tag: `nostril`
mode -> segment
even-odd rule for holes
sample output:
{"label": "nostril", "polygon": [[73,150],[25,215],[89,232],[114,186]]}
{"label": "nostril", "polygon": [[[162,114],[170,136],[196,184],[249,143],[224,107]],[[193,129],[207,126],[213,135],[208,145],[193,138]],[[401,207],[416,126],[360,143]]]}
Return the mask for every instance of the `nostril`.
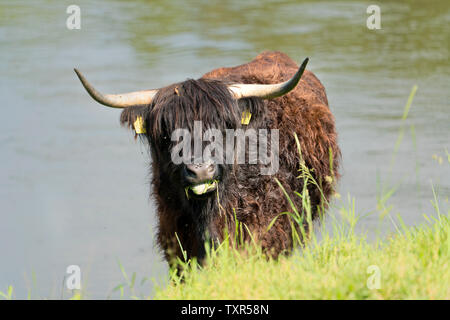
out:
{"label": "nostril", "polygon": [[193,170],[186,166],[185,168],[185,172],[186,176],[194,178],[198,177],[197,176],[197,174],[195,170]]}

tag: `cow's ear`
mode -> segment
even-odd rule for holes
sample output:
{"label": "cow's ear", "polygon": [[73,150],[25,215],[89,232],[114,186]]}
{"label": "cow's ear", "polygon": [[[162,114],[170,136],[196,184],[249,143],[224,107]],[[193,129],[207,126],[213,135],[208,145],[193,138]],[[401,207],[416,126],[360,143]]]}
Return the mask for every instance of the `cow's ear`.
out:
{"label": "cow's ear", "polygon": [[136,135],[140,134],[144,134],[148,131],[146,130],[147,126],[146,119],[147,119],[148,107],[146,106],[132,106],[128,107],[122,111],[120,119],[120,123],[124,126],[129,128],[135,131]]}
{"label": "cow's ear", "polygon": [[239,98],[238,103],[240,115],[240,121],[241,125],[248,126],[259,126],[261,122],[264,117],[266,109],[264,101],[258,98],[245,98],[240,100]]}

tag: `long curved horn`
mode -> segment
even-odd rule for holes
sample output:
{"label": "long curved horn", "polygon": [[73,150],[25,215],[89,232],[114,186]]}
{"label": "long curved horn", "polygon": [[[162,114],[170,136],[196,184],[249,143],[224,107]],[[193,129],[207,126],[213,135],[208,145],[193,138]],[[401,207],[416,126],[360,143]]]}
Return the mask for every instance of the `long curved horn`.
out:
{"label": "long curved horn", "polygon": [[307,57],[303,62],[295,75],[289,80],[285,82],[277,84],[237,84],[229,85],[228,88],[236,99],[251,97],[258,97],[264,99],[270,99],[282,96],[290,91],[295,88],[299,81],[304,71],[309,60]]}
{"label": "long curved horn", "polygon": [[74,70],[81,82],[84,87],[92,98],[103,105],[115,108],[125,108],[131,106],[140,105],[144,105],[149,104],[155,95],[159,90],[148,90],[132,92],[120,94],[103,94],[97,91],[85,78],[76,68]]}

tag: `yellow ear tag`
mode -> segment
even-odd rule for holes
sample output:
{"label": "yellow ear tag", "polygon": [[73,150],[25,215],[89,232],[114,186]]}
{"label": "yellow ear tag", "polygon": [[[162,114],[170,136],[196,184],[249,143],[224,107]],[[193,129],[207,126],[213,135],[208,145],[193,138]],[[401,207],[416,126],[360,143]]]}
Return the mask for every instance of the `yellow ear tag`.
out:
{"label": "yellow ear tag", "polygon": [[144,124],[143,118],[140,116],[138,117],[137,117],[134,123],[134,127],[137,134],[142,134],[146,133],[146,130]]}
{"label": "yellow ear tag", "polygon": [[242,113],[241,124],[246,125],[248,125],[250,121],[252,115],[249,111],[245,111]]}

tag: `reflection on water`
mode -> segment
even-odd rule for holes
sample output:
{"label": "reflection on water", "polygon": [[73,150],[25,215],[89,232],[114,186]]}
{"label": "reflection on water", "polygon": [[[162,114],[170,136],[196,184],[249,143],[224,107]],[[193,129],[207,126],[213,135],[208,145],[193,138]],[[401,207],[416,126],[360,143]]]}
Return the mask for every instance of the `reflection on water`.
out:
{"label": "reflection on water", "polygon": [[[0,90],[3,120],[0,130],[1,178],[0,195],[2,222],[0,226],[0,290],[13,283],[19,297],[25,297],[28,288],[34,297],[60,297],[65,268],[72,263],[81,266],[85,288],[92,298],[104,298],[115,286],[123,281],[116,259],[120,260],[129,273],[163,279],[167,270],[152,240],[154,228],[154,206],[148,195],[148,160],[145,148],[134,142],[131,134],[118,126],[119,111],[102,108],[88,97],[78,82],[71,68],[78,67],[103,91],[124,91],[158,87],[190,77],[195,78],[216,67],[246,63],[263,50],[284,51],[298,62],[306,56],[312,57],[309,67],[324,83],[337,124],[343,155],[343,178],[338,189],[344,201],[348,192],[355,197],[357,210],[366,213],[376,208],[377,178],[383,183],[400,184],[397,192],[389,203],[393,205],[393,214],[400,213],[407,224],[421,223],[422,212],[431,212],[431,179],[443,200],[450,194],[449,166],[433,160],[432,155],[445,157],[445,148],[449,149],[449,66],[448,61],[450,8],[447,1],[413,1],[401,4],[382,4],[382,30],[371,31],[366,28],[366,3],[358,1],[325,2],[319,1],[195,1],[143,1],[77,1],[82,13],[82,30],[70,31],[65,26],[67,3],[50,1],[3,1],[0,5]],[[399,130],[403,107],[414,83],[419,87],[406,124],[405,135],[391,174],[387,171]],[[362,227],[372,234],[378,226],[378,215],[370,215],[362,220]],[[150,292],[151,282],[142,285],[142,292]],[[391,229],[390,224],[382,224],[382,233]],[[416,138],[412,140],[411,125]]]}

